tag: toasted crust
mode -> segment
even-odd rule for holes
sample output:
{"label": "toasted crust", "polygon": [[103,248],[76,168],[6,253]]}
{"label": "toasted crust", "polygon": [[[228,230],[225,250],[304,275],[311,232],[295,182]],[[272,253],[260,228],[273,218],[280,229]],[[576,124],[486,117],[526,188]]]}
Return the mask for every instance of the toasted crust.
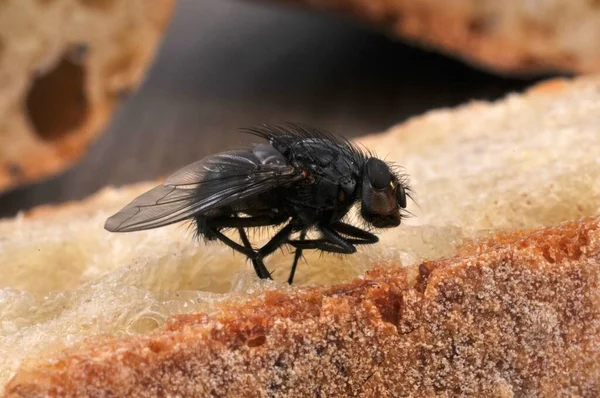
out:
{"label": "toasted crust", "polygon": [[97,1],[70,0],[64,1],[0,2],[0,116],[0,192],[56,174],[77,161],[86,151],[88,146],[104,129],[114,110],[121,102],[124,96],[137,88],[153,58],[173,10],[174,0],[151,0]]}
{"label": "toasted crust", "polygon": [[468,63],[503,74],[527,75],[554,72],[590,73],[600,71],[600,55],[596,38],[600,29],[600,9],[597,2],[543,1],[534,4],[515,0],[499,2],[492,0],[466,1],[422,0],[418,1],[406,0],[331,0],[325,1],[303,0],[279,0],[285,3],[301,4],[317,9],[349,16],[410,42],[457,57]]}
{"label": "toasted crust", "polygon": [[573,396],[592,397],[600,395],[600,217],[591,217],[550,228],[492,236],[465,247],[459,256],[406,268],[378,266],[362,279],[326,288],[307,288],[288,293],[274,291],[252,296],[241,302],[231,303],[215,316],[199,314],[173,317],[162,329],[152,334],[125,339],[112,339],[82,347],[29,370],[21,370],[7,386],[7,397],[66,396],[114,396],[147,397],[159,395],[248,397],[253,396],[437,396]]}

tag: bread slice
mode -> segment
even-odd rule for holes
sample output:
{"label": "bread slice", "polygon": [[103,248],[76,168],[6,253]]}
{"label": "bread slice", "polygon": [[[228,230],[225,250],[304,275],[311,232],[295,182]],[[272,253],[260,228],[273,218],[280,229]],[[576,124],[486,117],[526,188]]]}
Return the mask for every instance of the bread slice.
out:
{"label": "bread slice", "polygon": [[276,253],[266,264],[275,271],[275,281],[256,281],[251,265],[222,245],[195,243],[185,224],[131,234],[111,234],[102,229],[105,219],[152,184],[117,189],[108,188],[82,203],[42,210],[0,223],[1,302],[0,377],[8,397],[63,396],[333,396],[570,396],[593,397],[600,393],[600,271],[599,152],[600,77],[548,81],[522,95],[512,95],[494,103],[474,102],[455,109],[437,110],[360,141],[381,156],[405,166],[417,198],[408,208],[416,215],[400,227],[382,234],[380,243],[346,257],[307,252],[297,271],[297,286],[283,283],[291,260],[290,252]]}
{"label": "bread slice", "polygon": [[103,131],[115,108],[127,94],[137,88],[150,64],[170,18],[174,4],[173,0],[106,0],[100,1],[78,0],[45,1],[20,0],[16,1],[0,1],[0,119],[0,192],[56,174],[72,164],[82,156],[93,139]]}
{"label": "bread slice", "polygon": [[305,0],[278,0],[284,3],[298,4],[322,11],[348,16],[402,39],[429,49],[434,49],[461,59],[471,64],[502,74],[530,75],[550,72],[591,73],[600,72],[600,43],[596,42],[600,36],[600,4],[596,1],[548,0],[534,2],[517,0],[498,1],[492,0],[418,0],[327,0],[323,1]]}

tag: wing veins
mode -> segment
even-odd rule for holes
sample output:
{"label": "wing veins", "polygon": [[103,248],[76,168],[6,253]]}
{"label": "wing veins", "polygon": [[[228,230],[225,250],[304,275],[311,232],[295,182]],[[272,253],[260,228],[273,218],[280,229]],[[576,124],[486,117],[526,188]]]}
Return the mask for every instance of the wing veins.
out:
{"label": "wing veins", "polygon": [[[118,230],[131,219],[139,215],[143,208],[150,208],[158,206],[163,206],[179,202],[182,202],[183,207],[172,210],[164,214],[159,214],[153,217],[142,220],[126,226],[122,231],[131,230],[147,229],[163,225],[171,224],[187,218],[204,207],[206,211],[216,204],[222,203],[224,205],[231,203],[234,200],[238,200],[261,192],[260,186],[269,180],[274,174],[271,171],[249,185],[235,185],[195,201],[192,194],[182,198],[168,202],[159,202],[178,189],[174,187],[170,192],[164,195],[153,204],[143,204],[135,205],[132,203],[129,207],[130,210],[135,209],[135,213],[131,215],[117,225],[116,230]],[[279,182],[280,183],[291,181],[294,179],[291,175],[284,175],[281,177],[291,177]],[[278,184],[273,183],[271,187],[264,187],[264,191]],[[238,194],[245,191],[243,196]]]}

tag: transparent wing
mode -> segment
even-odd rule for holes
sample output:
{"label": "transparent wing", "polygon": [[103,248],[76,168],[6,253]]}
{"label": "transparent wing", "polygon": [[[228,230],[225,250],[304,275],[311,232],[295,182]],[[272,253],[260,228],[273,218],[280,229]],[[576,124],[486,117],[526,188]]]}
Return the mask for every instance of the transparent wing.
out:
{"label": "transparent wing", "polygon": [[183,168],[168,177],[164,183],[139,196],[117,213],[106,220],[105,229],[112,232],[127,232],[155,228],[178,222],[197,214],[202,213],[252,197],[301,178],[294,168],[286,163],[280,153],[270,146],[261,144],[250,150],[241,150],[229,151],[210,156]]}

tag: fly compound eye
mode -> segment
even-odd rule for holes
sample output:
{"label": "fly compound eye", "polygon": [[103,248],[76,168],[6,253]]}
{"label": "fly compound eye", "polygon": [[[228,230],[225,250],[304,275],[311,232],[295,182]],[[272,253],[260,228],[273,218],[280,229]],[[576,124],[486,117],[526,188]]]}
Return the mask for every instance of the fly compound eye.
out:
{"label": "fly compound eye", "polygon": [[388,167],[386,163],[376,158],[370,158],[366,164],[366,174],[370,184],[373,188],[381,190],[389,186],[389,185],[392,180],[392,176]]}
{"label": "fly compound eye", "polygon": [[[412,200],[410,185],[402,185],[393,165],[365,153],[345,140],[307,126],[287,124],[283,126],[265,125],[244,130],[267,141],[244,149],[232,149],[210,155],[186,166],[170,175],[164,182],[137,197],[118,212],[106,220],[104,227],[109,232],[131,232],[157,228],[185,221],[192,221],[196,238],[208,241],[219,241],[251,260],[257,277],[261,279],[271,279],[271,273],[263,261],[268,247],[271,253],[286,244],[294,246],[298,254],[304,248],[325,252],[351,254],[357,251],[355,245],[378,242],[378,237],[369,231],[342,222],[360,200],[360,219],[369,227],[380,229],[398,227],[405,215],[401,208],[406,206],[406,190]],[[281,226],[261,249],[255,248],[247,235],[251,228],[277,227]],[[236,229],[242,244],[218,231],[230,225]],[[287,283],[292,285],[299,255],[293,261]],[[320,235],[320,239],[307,239],[307,234],[313,230]],[[297,232],[300,236],[292,241],[290,236]]]}
{"label": "fly compound eye", "polygon": [[404,187],[400,184],[398,184],[397,187],[396,196],[398,203],[401,208],[406,208],[407,204],[406,193]]}

